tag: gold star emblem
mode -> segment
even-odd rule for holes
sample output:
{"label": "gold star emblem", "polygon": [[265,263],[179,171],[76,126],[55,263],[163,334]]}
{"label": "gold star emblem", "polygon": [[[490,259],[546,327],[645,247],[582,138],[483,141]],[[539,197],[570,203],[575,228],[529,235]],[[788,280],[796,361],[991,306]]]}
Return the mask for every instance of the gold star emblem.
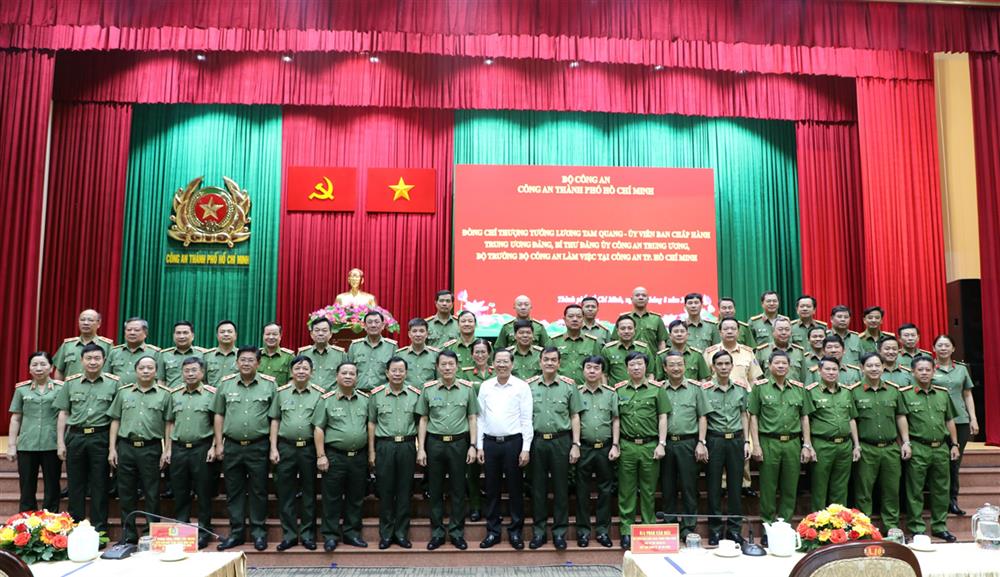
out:
{"label": "gold star emblem", "polygon": [[219,220],[218,211],[225,206],[224,205],[215,203],[211,198],[206,202],[199,205],[202,210],[202,220],[208,220],[210,217],[218,221]]}
{"label": "gold star emblem", "polygon": [[413,185],[407,185],[402,177],[401,177],[396,185],[389,185],[389,188],[394,191],[393,202],[401,198],[409,201],[410,199],[409,191],[415,186]]}

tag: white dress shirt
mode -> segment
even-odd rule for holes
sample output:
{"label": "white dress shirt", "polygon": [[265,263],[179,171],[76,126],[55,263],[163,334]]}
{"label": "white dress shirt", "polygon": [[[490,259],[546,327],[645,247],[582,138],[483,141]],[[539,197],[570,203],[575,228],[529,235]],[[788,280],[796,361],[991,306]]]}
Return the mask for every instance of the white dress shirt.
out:
{"label": "white dress shirt", "polygon": [[478,396],[480,411],[477,418],[477,449],[482,449],[484,435],[498,437],[515,435],[519,433],[522,435],[522,452],[530,450],[533,434],[533,404],[530,386],[523,380],[511,375],[505,384],[499,383],[497,377],[490,378],[481,384]]}

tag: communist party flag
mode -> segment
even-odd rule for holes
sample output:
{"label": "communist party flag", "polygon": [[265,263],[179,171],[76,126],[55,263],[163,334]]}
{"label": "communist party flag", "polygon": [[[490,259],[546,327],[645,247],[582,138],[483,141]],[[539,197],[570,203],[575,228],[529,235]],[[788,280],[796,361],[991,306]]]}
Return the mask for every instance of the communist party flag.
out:
{"label": "communist party flag", "polygon": [[357,172],[356,168],[289,166],[287,170],[286,195],[286,212],[296,211],[354,212],[356,204]]}
{"label": "communist party flag", "polygon": [[434,213],[436,209],[436,169],[398,168],[369,168],[368,172],[367,193],[367,212],[389,212]]}

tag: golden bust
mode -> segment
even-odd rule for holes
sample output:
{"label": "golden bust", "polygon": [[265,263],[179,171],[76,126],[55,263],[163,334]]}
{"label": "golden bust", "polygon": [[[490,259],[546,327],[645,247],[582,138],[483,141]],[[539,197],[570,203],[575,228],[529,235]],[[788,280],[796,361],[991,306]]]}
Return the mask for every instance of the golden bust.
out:
{"label": "golden bust", "polygon": [[349,292],[340,293],[336,297],[335,304],[343,306],[360,306],[364,305],[371,306],[376,306],[376,300],[374,295],[361,290],[364,280],[364,274],[362,269],[354,268],[349,271],[348,276]]}

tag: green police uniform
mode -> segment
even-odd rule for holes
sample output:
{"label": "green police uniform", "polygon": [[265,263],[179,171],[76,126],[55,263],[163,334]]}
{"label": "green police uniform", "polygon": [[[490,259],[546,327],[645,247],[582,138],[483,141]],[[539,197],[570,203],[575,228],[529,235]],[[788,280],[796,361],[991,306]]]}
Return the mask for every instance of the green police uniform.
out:
{"label": "green police uniform", "polygon": [[833,330],[829,330],[828,335],[836,335],[841,337],[844,343],[844,353],[841,363],[858,364],[862,353],[862,347],[859,334],[853,331],[848,331],[844,334],[840,334]]}
{"label": "green police uniform", "polygon": [[653,453],[658,441],[658,419],[660,415],[669,414],[672,409],[669,398],[659,383],[645,379],[637,387],[626,381],[618,383],[615,388],[619,398],[619,405],[621,440],[621,454],[618,472],[618,493],[621,533],[622,537],[631,535],[631,527],[635,520],[637,493],[639,498],[638,506],[642,523],[655,523],[655,493],[658,481],[660,466],[653,458]]}
{"label": "green police uniform", "polygon": [[[737,320],[739,328],[738,327],[737,343],[751,348],[752,349],[757,346],[757,342],[753,335],[753,332],[748,324],[742,321]],[[719,333],[712,344],[714,345],[721,343],[721,333]]]}
{"label": "green police uniform", "polygon": [[453,339],[457,339],[459,335],[459,329],[457,316],[449,316],[447,321],[441,321],[435,314],[424,319],[428,324],[427,328],[428,332],[426,345],[436,347],[443,346],[443,343]]}
{"label": "green police uniform", "polygon": [[820,361],[825,355],[816,352],[810,348],[811,349],[804,349],[802,368],[802,381],[807,384],[809,384],[811,374],[813,367],[818,367]]}
{"label": "green police uniform", "polygon": [[276,386],[272,377],[258,373],[246,384],[240,374],[232,374],[223,378],[217,390],[214,401],[213,412],[223,417],[224,456],[223,465],[227,502],[230,515],[231,537],[243,538],[249,508],[250,532],[253,539],[266,538],[268,459],[269,411],[276,392]]}
{"label": "green police uniform", "polygon": [[69,376],[56,396],[53,406],[60,411],[67,412],[65,443],[67,451],[66,466],[69,494],[68,511],[78,521],[86,518],[86,500],[89,491],[91,509],[90,520],[97,531],[107,531],[109,471],[108,459],[110,418],[107,413],[115,397],[119,383],[118,377],[107,373],[102,373],[93,380],[82,374]]}
{"label": "green police uniform", "polygon": [[205,351],[203,358],[206,366],[205,381],[209,385],[218,387],[222,379],[226,376],[237,373],[237,350],[235,347],[228,351],[223,351],[216,347]]}
{"label": "green police uniform", "polygon": [[386,363],[395,355],[398,347],[396,341],[388,338],[380,338],[377,344],[373,345],[365,338],[353,340],[348,350],[348,356],[357,366],[358,372],[356,388],[361,391],[367,392],[377,386],[385,380]]}
{"label": "green police uniform", "polygon": [[[668,342],[668,333],[661,315],[647,310],[644,314],[639,314],[634,310],[624,315],[632,318],[635,323],[635,332],[634,341],[646,343],[650,348],[651,351],[655,351],[661,342],[664,343]],[[613,332],[611,338],[615,340],[619,339],[616,327]]]}
{"label": "green police uniform", "polygon": [[192,389],[182,386],[172,389],[172,403],[165,420],[173,423],[171,452],[170,481],[174,491],[174,517],[183,522],[190,522],[192,495],[196,496],[198,503],[198,524],[207,529],[212,529],[212,501],[217,479],[214,468],[206,464],[207,455],[213,444],[213,409],[217,390],[213,387],[200,384]]}
{"label": "green police uniform", "polygon": [[714,355],[721,350],[725,350],[731,354],[733,362],[733,367],[730,378],[736,381],[742,381],[748,384],[754,382],[763,377],[763,371],[757,360],[754,350],[747,346],[743,345],[737,343],[735,349],[730,350],[725,348],[721,342],[706,349],[703,356],[707,365],[711,368]]}
{"label": "green police uniform", "polygon": [[810,415],[811,438],[817,458],[812,467],[811,482],[812,510],[817,511],[833,503],[843,504],[847,502],[849,484],[851,476],[853,445],[850,424],[857,416],[853,395],[849,389],[837,384],[832,389],[823,383],[814,383],[806,387],[810,394],[815,411]]}
{"label": "green police uniform", "polygon": [[[146,510],[159,515],[159,496],[160,462],[167,415],[172,403],[170,391],[165,387],[155,385],[145,389],[136,384],[122,386],[107,413],[114,420],[119,421],[118,437],[115,442],[118,455],[118,491],[121,513],[123,521],[136,507],[137,488],[142,490]],[[123,526],[123,537],[127,542],[136,543],[138,539],[134,516]],[[154,518],[149,517],[146,522],[154,522]]]}
{"label": "green police uniform", "polygon": [[827,324],[821,321],[814,319],[808,324],[804,324],[800,318],[791,321],[792,332],[790,339],[793,344],[797,344],[807,350],[810,346],[808,336],[809,332],[815,327],[819,327],[827,331],[829,328]]}
{"label": "green police uniform", "polygon": [[66,338],[57,350],[52,362],[55,369],[68,380],[68,376],[83,373],[83,368],[81,356],[82,349],[88,344],[93,343],[99,345],[104,352],[105,359],[107,359],[113,344],[112,340],[102,336],[96,336],[91,342],[84,342],[80,337]]}
{"label": "green police uniform", "polygon": [[932,353],[922,349],[918,349],[915,351],[908,351],[904,348],[901,348],[897,362],[901,366],[908,368],[911,368],[913,359],[918,356],[922,356],[933,357]]}
{"label": "green police uniform", "polygon": [[868,353],[877,353],[879,345],[884,338],[891,337],[895,338],[895,334],[891,333],[892,332],[881,331],[876,334],[872,334],[866,330],[858,334],[859,338],[861,350],[861,354]]}
{"label": "green police uniform", "polygon": [[935,363],[935,372],[932,380],[933,384],[947,388],[952,404],[960,454],[960,458],[951,462],[951,475],[950,494],[953,501],[957,499],[960,488],[960,477],[959,472],[964,451],[970,436],[970,418],[963,395],[965,390],[969,390],[975,387],[968,370],[968,366],[954,360],[949,368],[945,366]]}
{"label": "green police uniform", "polygon": [[329,344],[321,350],[312,345],[299,348],[296,354],[305,356],[311,359],[313,363],[313,369],[310,381],[327,390],[337,387],[336,378],[338,366],[349,358],[344,349],[335,345]]}
{"label": "green police uniform", "polygon": [[[495,350],[507,348],[516,344],[514,325],[517,319],[513,319],[502,325],[495,343]],[[550,341],[544,325],[541,323],[532,319],[532,323],[533,337],[532,344],[543,347],[548,346]]]}
{"label": "green police uniform", "polygon": [[379,531],[380,539],[408,540],[411,516],[411,497],[413,493],[413,480],[416,464],[416,445],[417,425],[415,409],[422,390],[406,384],[396,391],[389,385],[382,385],[372,390],[369,402],[368,422],[374,427],[376,480],[379,502]]}
{"label": "green police uniform", "polygon": [[578,383],[583,382],[583,362],[588,356],[600,355],[600,344],[597,337],[583,333],[575,338],[570,337],[567,332],[552,339],[551,346],[555,346],[560,351],[560,363],[559,374],[567,377]]}
{"label": "green police uniform", "polygon": [[494,376],[494,368],[491,366],[487,366],[485,370],[480,371],[474,366],[467,367],[461,367],[461,378],[465,379],[473,384],[476,392],[478,394],[480,386],[483,382]]}
{"label": "green police uniform", "polygon": [[346,396],[338,387],[323,395],[324,404],[315,411],[313,426],[324,430],[324,451],[330,467],[323,477],[323,516],[321,532],[325,540],[334,539],[360,539],[362,527],[362,503],[366,492],[368,468],[367,453],[367,428],[370,398],[367,393],[354,389]]}
{"label": "green police uniform", "polygon": [[906,465],[907,530],[913,534],[923,533],[926,527],[922,516],[924,508],[924,487],[928,486],[930,510],[931,530],[935,533],[947,531],[947,520],[950,497],[950,450],[951,442],[947,422],[954,419],[953,406],[946,387],[932,385],[928,389],[918,386],[907,387],[901,393],[908,412],[907,416],[912,455]]}
{"label": "green police uniform", "polygon": [[[686,346],[682,353],[684,359],[685,369],[684,378],[700,381],[707,379],[711,376],[711,371],[704,358],[704,351],[690,346]],[[658,381],[666,378],[664,363],[667,354],[673,349],[669,347],[658,352],[654,361],[653,372]]]}
{"label": "green police uniform", "polygon": [[783,318],[787,319],[788,317],[778,314],[773,318],[768,318],[765,314],[761,313],[750,318],[749,325],[752,334],[755,340],[758,344],[765,343],[770,343],[773,339],[773,323],[777,320]]}
{"label": "green police uniform", "polygon": [[198,347],[191,347],[183,351],[178,350],[176,347],[170,347],[161,350],[159,362],[157,366],[157,380],[173,391],[177,386],[183,386],[182,371],[182,364],[184,360],[190,357],[204,359],[204,355],[205,349]]}
{"label": "green police uniform", "polygon": [[[576,465],[576,532],[578,539],[582,536],[589,537],[593,531],[597,535],[609,535],[612,514],[611,505],[615,481],[615,468],[609,457],[612,444],[612,424],[619,416],[618,395],[612,387],[601,385],[594,389],[582,384],[578,389],[581,397],[581,455]],[[592,478],[597,482],[596,524],[591,523],[590,487]]]}
{"label": "green police uniform", "polygon": [[[738,479],[743,475],[746,437],[743,432],[749,394],[748,384],[731,380],[724,389],[716,378],[702,383],[703,395],[706,403],[707,435],[706,441],[709,453],[709,459],[706,469],[706,481],[709,515],[722,516],[722,481],[724,472],[728,479]],[[740,534],[742,522],[742,501],[740,483],[727,483],[726,493],[727,497],[726,520],[727,533]],[[710,532],[714,535],[721,534],[724,520],[717,517],[708,519]]]}
{"label": "green police uniform", "polygon": [[609,382],[616,383],[628,380],[628,374],[625,359],[630,352],[635,351],[645,354],[647,359],[647,373],[655,376],[655,370],[652,365],[654,360],[653,350],[643,341],[634,341],[628,345],[616,340],[606,344],[600,352],[607,365],[607,377]]}
{"label": "green police uniform", "polygon": [[897,363],[891,366],[887,365],[886,364],[883,371],[882,380],[890,382],[894,384],[898,387],[901,387],[913,384],[912,379],[912,372],[909,368],[903,367]]}
{"label": "green police uniform", "polygon": [[[428,481],[431,505],[430,518],[432,538],[443,539],[447,533],[452,539],[464,537],[464,527],[467,511],[466,494],[466,457],[470,443],[468,416],[479,414],[479,406],[475,390],[471,382],[457,379],[450,387],[437,380],[426,383],[414,411],[422,417],[427,417],[427,435],[424,449],[426,453]],[[446,474],[449,479],[449,492],[451,503],[448,528],[444,524],[444,485]]]}
{"label": "green police uniform", "polygon": [[580,394],[573,380],[564,376],[558,376],[550,383],[546,383],[542,375],[528,380],[532,396],[534,437],[530,451],[531,487],[533,514],[533,537],[546,537],[548,514],[548,483],[551,476],[553,509],[552,538],[565,538],[568,526],[569,456],[572,444],[571,418],[579,414],[582,409]]}
{"label": "green police uniform", "polygon": [[878,387],[872,387],[867,383],[850,385],[858,415],[856,420],[861,447],[861,460],[855,465],[855,507],[870,516],[873,509],[873,492],[877,481],[881,494],[881,512],[883,524],[886,529],[899,527],[899,497],[901,466],[900,448],[897,443],[897,428],[896,417],[908,413],[899,389],[891,384],[880,382]]}
{"label": "green police uniform", "polygon": [[703,350],[716,343],[721,341],[721,336],[717,321],[702,318],[696,323],[691,321],[689,317],[684,320],[688,333],[687,346]]}
{"label": "green police uniform", "polygon": [[[842,361],[839,370],[838,383],[842,385],[850,385],[858,382],[863,379],[861,367],[852,364],[848,364]],[[807,386],[811,384],[820,383],[822,380],[819,371],[818,364],[808,371],[806,378],[804,382]]]}
{"label": "green police uniform", "polygon": [[526,353],[522,353],[516,345],[506,348],[512,353],[513,363],[512,374],[517,377],[523,380],[527,380],[541,373],[540,363],[541,355],[543,348],[534,344]]}
{"label": "green police uniform", "polygon": [[596,338],[598,342],[598,347],[602,348],[607,342],[611,340],[611,331],[603,325],[600,321],[596,321],[594,325],[588,326],[586,324],[581,328],[581,332],[592,336]]}
{"label": "green police uniform", "polygon": [[455,353],[457,357],[459,367],[474,365],[472,350],[474,339],[466,344],[460,337],[446,342],[441,346],[445,350],[449,350]]}
{"label": "green police uniform", "polygon": [[801,381],[805,381],[805,376],[803,367],[804,363],[804,350],[801,346],[794,344],[790,344],[786,347],[780,347],[771,341],[770,343],[759,345],[755,350],[757,361],[763,371],[765,376],[769,376],[769,360],[772,353],[776,350],[780,350],[788,353],[790,366],[787,377],[794,380]]}
{"label": "green police uniform", "polygon": [[761,517],[766,522],[773,522],[776,518],[791,519],[794,512],[798,481],[800,473],[801,433],[801,417],[810,415],[814,409],[811,397],[800,382],[789,379],[779,386],[773,376],[755,383],[748,401],[748,412],[757,417],[759,439],[763,456],[759,471]]}
{"label": "green police uniform", "polygon": [[[663,497],[663,511],[672,512],[676,511],[688,515],[680,518],[680,535],[683,540],[687,534],[695,530],[698,496],[697,482],[700,469],[695,459],[695,450],[698,438],[699,419],[707,414],[708,407],[699,382],[683,377],[680,382],[676,384],[664,380],[664,388],[672,409],[668,424],[666,453],[660,464],[661,470],[661,489]],[[667,523],[678,522],[676,517],[668,517]],[[676,498],[680,490],[680,501]]]}
{"label": "green police uniform", "polygon": [[287,348],[281,347],[272,352],[268,352],[266,348],[260,348],[261,354],[258,367],[258,373],[270,376],[275,380],[276,385],[282,386],[288,383],[291,379],[290,373],[291,369],[290,364],[295,355],[293,351]]}
{"label": "green police uniform", "polygon": [[106,366],[107,372],[118,376],[122,385],[136,384],[137,380],[135,373],[135,365],[138,360],[144,357],[152,357],[159,368],[160,362],[160,348],[144,343],[134,349],[129,348],[125,343],[113,347],[108,355]]}
{"label": "green police uniform", "polygon": [[[282,540],[294,543],[300,540],[316,541],[316,454],[313,439],[313,421],[317,407],[323,407],[322,395],[326,392],[321,386],[309,383],[301,389],[292,382],[277,388],[269,409],[268,417],[278,422],[277,445],[279,460],[275,468],[275,477],[282,534]],[[297,508],[295,494],[301,494]]]}
{"label": "green police uniform", "polygon": [[426,346],[418,353],[413,350],[412,346],[407,346],[397,350],[395,355],[407,361],[407,369],[406,378],[404,384],[419,388],[425,383],[435,378],[436,374],[436,364],[437,356],[440,351],[437,347]]}
{"label": "green police uniform", "polygon": [[[474,514],[481,511],[481,480],[482,466],[477,462],[467,465],[467,485],[468,507]],[[485,370],[480,371],[474,366],[460,368],[460,377],[472,383],[476,394],[478,395],[481,384],[486,380],[494,376],[494,370],[492,366],[488,366]]]}
{"label": "green police uniform", "polygon": [[42,472],[44,481],[43,509],[55,512],[59,510],[60,492],[60,480],[62,463],[57,454],[57,431],[58,409],[54,406],[55,400],[63,386],[63,381],[49,379],[44,386],[38,387],[30,380],[15,384],[9,413],[20,415],[20,426],[16,443],[20,492],[19,511],[38,510],[36,494],[39,468]]}

